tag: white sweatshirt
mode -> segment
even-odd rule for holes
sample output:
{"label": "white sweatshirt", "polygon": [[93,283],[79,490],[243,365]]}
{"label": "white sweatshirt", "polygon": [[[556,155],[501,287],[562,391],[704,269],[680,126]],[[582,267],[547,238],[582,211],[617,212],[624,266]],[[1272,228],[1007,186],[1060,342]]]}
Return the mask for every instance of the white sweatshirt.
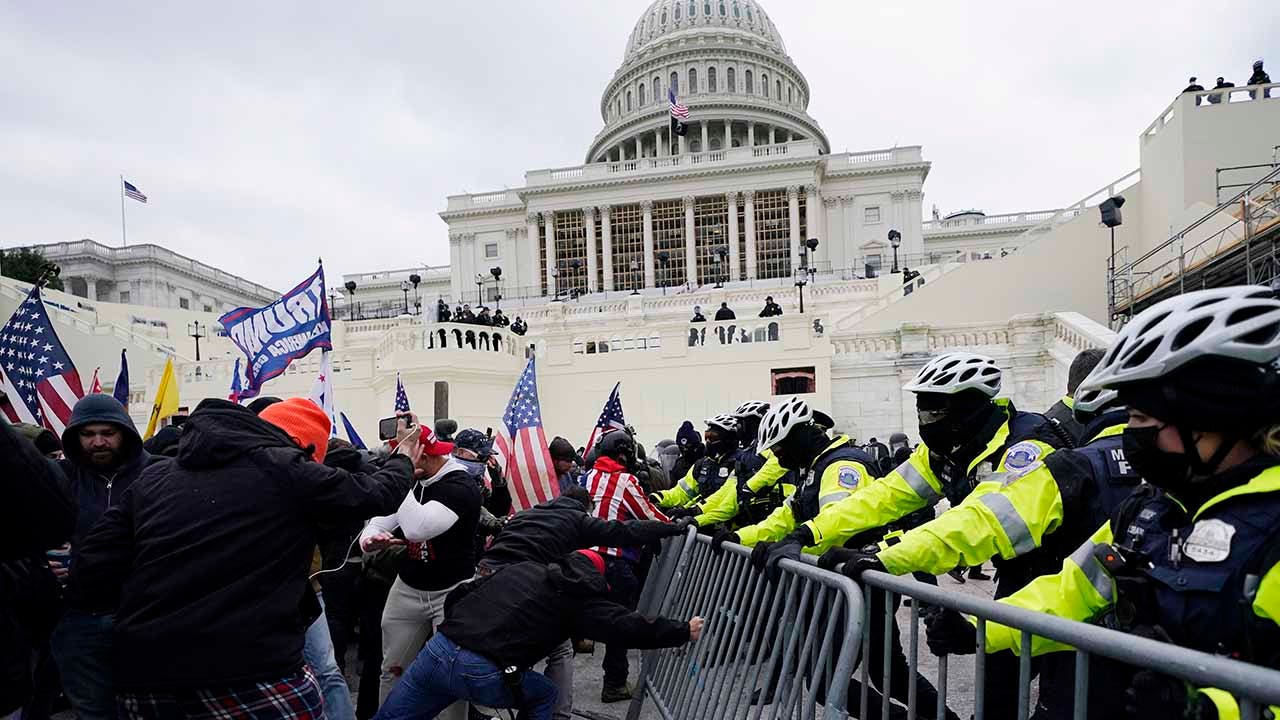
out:
{"label": "white sweatshirt", "polygon": [[[398,527],[402,529],[406,540],[413,542],[424,542],[442,534],[457,522],[458,516],[454,511],[438,501],[432,500],[424,504],[419,502],[415,494],[416,487],[409,492],[396,513],[392,515],[375,517],[366,525],[359,538],[361,544],[374,535],[383,532],[391,533]],[[450,456],[443,467],[435,474],[418,482],[419,487],[425,488],[436,482],[447,473],[455,471],[465,471],[464,467]]]}

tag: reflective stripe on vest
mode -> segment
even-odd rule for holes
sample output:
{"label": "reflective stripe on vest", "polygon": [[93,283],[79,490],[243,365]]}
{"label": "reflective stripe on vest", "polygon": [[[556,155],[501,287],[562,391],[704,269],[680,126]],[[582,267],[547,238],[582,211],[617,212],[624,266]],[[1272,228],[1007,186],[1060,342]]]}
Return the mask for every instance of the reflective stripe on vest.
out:
{"label": "reflective stripe on vest", "polygon": [[993,492],[982,495],[977,499],[992,511],[1011,544],[1016,555],[1022,555],[1036,549],[1036,543],[1027,524],[1014,507],[1010,499],[999,493]]}
{"label": "reflective stripe on vest", "polygon": [[1070,560],[1079,567],[1105,602],[1110,604],[1115,602],[1114,582],[1110,574],[1096,557],[1095,552],[1098,547],[1104,547],[1100,543],[1086,542],[1070,555]]}
{"label": "reflective stripe on vest", "polygon": [[930,506],[940,501],[942,497],[932,486],[913,464],[908,460],[898,467],[897,471],[903,478],[909,487]]}

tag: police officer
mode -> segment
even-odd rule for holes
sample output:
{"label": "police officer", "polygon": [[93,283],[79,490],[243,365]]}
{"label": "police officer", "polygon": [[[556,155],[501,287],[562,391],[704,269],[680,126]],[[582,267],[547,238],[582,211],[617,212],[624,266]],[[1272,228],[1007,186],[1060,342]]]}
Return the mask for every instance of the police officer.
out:
{"label": "police officer", "polygon": [[1103,354],[1103,349],[1089,348],[1078,353],[1069,366],[1066,394],[1044,413],[1045,417],[1054,422],[1070,436],[1073,446],[1085,444],[1091,439],[1083,436],[1084,428],[1076,419],[1073,411],[1076,393],[1080,384],[1099,362]]}
{"label": "police officer", "polygon": [[[1280,370],[1280,303],[1265,286],[1239,286],[1192,292],[1160,302],[1130,320],[1082,388],[1115,390],[1130,412],[1122,438],[1126,461],[1148,482],[1118,507],[1111,519],[1065,561],[1059,574],[1040,577],[1003,602],[1081,621],[1098,620],[1111,627],[1274,668],[1280,668],[1280,440]],[[1112,698],[1112,714],[1133,717],[1239,718],[1236,699],[1220,689],[1187,687],[1182,681],[1146,669],[1132,678],[1128,692]],[[929,629],[929,643],[938,650],[972,652],[976,643],[973,626],[950,621]],[[1020,631],[987,622],[987,651],[1019,649]],[[1035,637],[1032,653],[1066,649],[1061,644]]]}
{"label": "police officer", "polygon": [[794,488],[794,483],[783,480],[789,474],[782,468],[771,450],[759,451],[757,447],[757,434],[761,420],[771,407],[766,402],[750,401],[739,406],[732,414],[740,427],[738,434],[741,448],[735,465],[735,484],[723,484],[715,493],[697,506],[699,512],[693,520],[701,529],[724,523],[737,526],[753,524],[766,518]]}
{"label": "police officer", "polygon": [[687,474],[672,489],[652,495],[653,502],[674,518],[695,516],[700,512],[695,508],[699,500],[710,497],[725,484],[733,485],[734,473],[738,456],[737,420],[731,414],[721,414],[705,421],[707,428],[704,434],[706,456],[694,463]]}
{"label": "police officer", "polygon": [[[865,569],[876,569],[898,575],[919,571],[937,576],[961,565],[977,566],[995,557],[1000,574],[997,596],[1010,594],[1040,575],[1055,572],[1063,560],[1084,540],[1137,488],[1141,481],[1123,455],[1121,434],[1129,413],[1119,404],[1115,390],[1093,390],[1076,394],[1074,412],[1089,442],[1084,448],[1057,451],[1032,464],[994,476],[979,484],[962,502],[930,522],[862,550],[832,549],[818,563],[830,569],[843,562],[845,573],[856,580]],[[1054,681],[1041,683],[1040,705],[1054,717],[1070,717],[1073,664],[1055,662],[1048,674]],[[1011,717],[1016,711],[1017,694],[1003,691],[1008,686],[995,672],[986,676],[998,685],[987,692],[987,717]],[[1099,681],[1090,686],[1097,694],[1104,692],[1106,676],[1100,672]],[[1018,658],[1007,652],[996,660],[1013,667]]]}

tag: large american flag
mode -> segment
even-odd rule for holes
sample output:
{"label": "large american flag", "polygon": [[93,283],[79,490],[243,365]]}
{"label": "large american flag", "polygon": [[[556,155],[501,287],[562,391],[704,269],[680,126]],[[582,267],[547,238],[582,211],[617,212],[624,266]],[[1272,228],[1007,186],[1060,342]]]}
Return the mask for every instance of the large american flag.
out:
{"label": "large american flag", "polygon": [[503,417],[503,426],[496,435],[499,452],[507,461],[507,474],[515,512],[521,511],[552,499],[557,493],[558,487],[545,433],[542,424],[536,384],[535,359],[531,357],[517,382]]}
{"label": "large american flag", "polygon": [[40,288],[35,286],[0,331],[0,384],[6,396],[0,407],[11,422],[25,422],[43,426],[59,434],[64,430],[74,405],[85,394],[76,368],[57,336],[40,296]]}
{"label": "large american flag", "polygon": [[625,421],[619,393],[620,381],[614,387],[601,413],[585,447],[588,451],[593,448],[598,438],[604,434],[616,430],[625,430]]}
{"label": "large american flag", "polygon": [[674,90],[669,87],[668,91],[670,115],[673,118],[677,118],[681,120],[687,120],[689,116],[689,111],[688,107],[678,102]]}
{"label": "large american flag", "polygon": [[397,376],[397,386],[394,404],[394,413],[405,413],[410,412],[410,404],[398,373]]}

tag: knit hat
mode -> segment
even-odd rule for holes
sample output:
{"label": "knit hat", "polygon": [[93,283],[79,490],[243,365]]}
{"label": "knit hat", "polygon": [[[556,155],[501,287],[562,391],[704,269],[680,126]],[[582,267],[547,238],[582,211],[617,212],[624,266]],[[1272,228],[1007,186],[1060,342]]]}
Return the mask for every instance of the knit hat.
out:
{"label": "knit hat", "polygon": [[562,437],[555,437],[549,445],[549,453],[553,460],[559,460],[569,462],[577,461],[578,457],[573,445],[566,439]]}
{"label": "knit hat", "polygon": [[30,423],[17,423],[12,426],[34,444],[41,454],[48,455],[54,452],[61,452],[63,448],[59,437],[48,429]]}
{"label": "knit hat", "polygon": [[331,427],[330,419],[320,407],[308,398],[293,397],[270,405],[261,411],[259,417],[284,431],[300,447],[311,452],[311,457],[315,462],[322,463],[327,450]]}
{"label": "knit hat", "polygon": [[256,415],[260,415],[264,409],[274,404],[281,402],[281,398],[270,396],[263,396],[254,400],[247,405],[248,409]]}
{"label": "knit hat", "polygon": [[590,560],[597,571],[603,576],[606,572],[604,559],[599,553],[593,550],[585,549],[580,549],[575,552],[584,556]]}
{"label": "knit hat", "polygon": [[701,444],[701,438],[691,421],[687,420],[682,423],[676,435],[678,445],[682,448],[690,448]]}

